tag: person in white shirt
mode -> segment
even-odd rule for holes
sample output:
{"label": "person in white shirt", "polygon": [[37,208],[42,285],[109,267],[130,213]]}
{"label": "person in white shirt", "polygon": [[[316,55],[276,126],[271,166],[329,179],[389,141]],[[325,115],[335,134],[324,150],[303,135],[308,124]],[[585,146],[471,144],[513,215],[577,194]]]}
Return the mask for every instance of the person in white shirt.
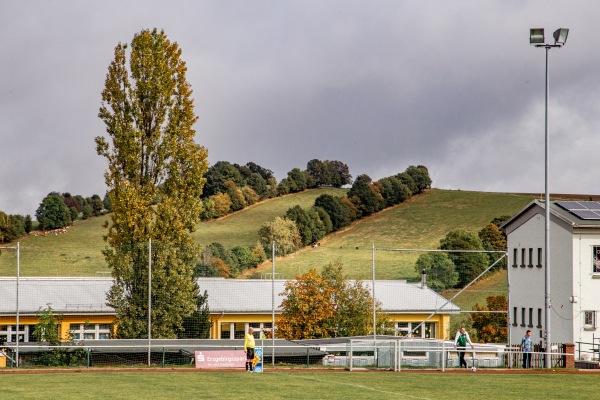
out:
{"label": "person in white shirt", "polygon": [[467,343],[473,348],[474,348],[469,336],[464,327],[461,327],[457,332],[455,336],[454,345],[458,352],[459,356],[459,362],[461,369],[464,365],[464,368],[467,368],[467,363],[464,358],[466,349]]}

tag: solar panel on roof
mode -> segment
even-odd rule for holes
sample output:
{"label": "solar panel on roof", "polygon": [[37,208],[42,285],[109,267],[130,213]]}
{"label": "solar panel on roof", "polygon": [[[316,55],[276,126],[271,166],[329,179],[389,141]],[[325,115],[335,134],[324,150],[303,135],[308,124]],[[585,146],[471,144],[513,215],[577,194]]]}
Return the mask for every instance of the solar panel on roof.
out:
{"label": "solar panel on roof", "polygon": [[596,219],[600,219],[600,212],[595,211],[591,210],[570,210],[571,213],[582,219],[590,219],[594,220]]}
{"label": "solar panel on roof", "polygon": [[579,202],[575,201],[558,201],[555,203],[568,211],[575,209],[583,209],[582,205]]}
{"label": "solar panel on roof", "polygon": [[594,210],[596,211],[600,211],[600,202],[592,201],[585,201],[583,202],[579,202],[581,205],[588,209]]}
{"label": "solar panel on roof", "polygon": [[557,201],[556,204],[578,217],[585,220],[600,220],[600,202],[594,201]]}

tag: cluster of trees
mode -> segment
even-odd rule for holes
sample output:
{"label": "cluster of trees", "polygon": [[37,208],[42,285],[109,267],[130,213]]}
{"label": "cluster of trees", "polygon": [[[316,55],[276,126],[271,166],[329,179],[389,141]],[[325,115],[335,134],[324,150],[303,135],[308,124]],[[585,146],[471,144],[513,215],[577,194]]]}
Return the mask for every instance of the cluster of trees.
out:
{"label": "cluster of trees", "polygon": [[32,230],[32,220],[30,215],[25,216],[19,215],[9,215],[1,211],[0,212],[0,243],[6,243],[11,242],[28,233]]}
{"label": "cluster of trees", "polygon": [[35,214],[41,230],[60,229],[72,224],[75,220],[99,216],[112,211],[112,205],[110,200],[107,196],[103,199],[97,194],[85,198],[80,195],[73,196],[69,193],[50,192],[41,202]]}
{"label": "cluster of trees", "polygon": [[[284,291],[285,299],[281,303],[282,313],[275,318],[279,337],[291,340],[337,337],[340,336],[356,336],[372,334],[373,328],[373,299],[369,291],[360,280],[352,282],[345,280],[342,274],[342,263],[334,262],[323,268],[320,274],[314,269],[302,275],[297,275],[294,280],[286,282]],[[380,309],[380,303],[375,304],[378,334],[387,334],[391,332],[391,325],[389,321]]]}
{"label": "cluster of trees", "polygon": [[[500,253],[454,252],[424,253],[418,259],[415,265],[415,270],[419,273],[424,270],[427,274],[428,286],[439,292],[450,288],[462,288],[474,279],[502,256]],[[506,234],[498,227],[511,216],[501,216],[494,219],[477,233],[467,231],[460,228],[448,232],[444,238],[440,240],[439,250],[469,250],[506,252]],[[506,258],[495,265],[496,270],[506,268]]]}
{"label": "cluster of trees", "polygon": [[246,270],[255,268],[267,259],[264,251],[261,246],[250,247],[244,246],[236,246],[228,250],[220,243],[215,242],[205,247],[206,248],[202,251],[200,260],[196,265],[195,272],[195,276],[202,277],[210,277],[215,276],[227,278],[234,278],[241,274]]}
{"label": "cluster of trees", "polygon": [[220,161],[209,167],[205,175],[206,182],[202,195],[203,200],[202,219],[208,219],[217,218],[242,209],[264,199],[277,196],[277,182],[271,171],[251,161],[243,166],[225,161]]}
{"label": "cluster of trees", "polygon": [[422,192],[431,186],[431,181],[427,168],[421,165],[408,167],[405,172],[373,182],[367,175],[361,175],[356,178],[346,196],[341,197],[324,194],[319,196],[312,207],[306,210],[298,206],[288,209],[284,217],[278,217],[262,226],[259,231],[259,242],[268,253],[273,241],[277,243],[276,250],[276,255],[285,255],[291,253],[304,246],[317,242],[331,232],[339,230],[347,226],[353,221],[368,216],[385,208],[401,203],[414,195]]}
{"label": "cluster of trees", "polygon": [[[510,216],[504,215],[494,219],[478,232],[470,232],[463,229],[456,229],[448,232],[444,238],[440,240],[439,250],[462,250],[495,251],[500,253],[468,252],[433,252],[421,254],[415,265],[415,269],[419,274],[424,270],[427,274],[427,283],[429,287],[438,292],[455,288],[462,288],[471,282],[492,264],[496,263],[494,270],[506,269],[506,258],[498,261],[506,250],[506,233],[499,228]],[[485,305],[474,304],[474,309],[485,312],[453,318],[451,325],[451,332],[457,331],[460,326],[466,327],[471,333],[472,339],[477,341],[499,343],[507,340],[507,317],[505,313],[490,313],[484,311],[506,311],[507,307],[506,295],[488,296]]]}
{"label": "cluster of trees", "polygon": [[253,162],[249,162],[243,166],[225,161],[219,161],[210,167],[205,175],[206,181],[202,195],[203,201],[202,220],[217,218],[242,209],[264,199],[300,192],[304,190],[321,186],[330,186],[339,187],[351,183],[351,177],[348,166],[340,161],[319,160],[315,159],[308,162],[306,170],[295,168],[288,172],[287,176],[278,183],[272,171]]}
{"label": "cluster of trees", "polygon": [[[37,229],[44,230],[61,229],[66,227],[79,219],[87,219],[95,216],[99,216],[112,211],[112,206],[110,200],[106,195],[103,200],[99,195],[95,194],[90,197],[84,197],[80,195],[73,196],[69,193],[50,192],[42,201],[36,211],[35,216],[38,223]],[[26,234],[30,233],[34,228],[32,219],[30,215],[8,215],[0,210],[0,243],[5,243],[13,241]]]}

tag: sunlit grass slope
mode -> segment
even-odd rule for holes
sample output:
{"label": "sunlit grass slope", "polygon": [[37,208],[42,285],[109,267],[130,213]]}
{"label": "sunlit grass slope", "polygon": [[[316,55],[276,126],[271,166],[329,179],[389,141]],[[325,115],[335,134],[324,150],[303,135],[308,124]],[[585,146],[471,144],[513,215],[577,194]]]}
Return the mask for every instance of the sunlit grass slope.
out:
{"label": "sunlit grass slope", "polygon": [[[276,271],[285,277],[290,278],[311,268],[320,268],[331,261],[340,260],[344,265],[346,273],[353,278],[370,279],[372,268],[372,247],[383,248],[427,249],[437,248],[440,239],[450,230],[458,227],[478,231],[493,218],[502,215],[516,213],[532,199],[532,195],[521,195],[441,190],[434,189],[402,204],[355,223],[349,227],[322,240],[320,247],[303,249],[295,254],[276,261]],[[83,221],[79,221],[64,234],[41,236],[29,236],[21,239],[20,268],[22,276],[101,276],[109,273],[100,251],[106,246],[102,238],[106,231],[102,226],[108,217],[101,217]],[[221,219],[199,224],[193,235],[195,242],[203,246],[217,241],[227,248],[238,246],[252,246],[257,244],[259,227],[277,216],[283,216],[287,209],[297,204],[306,209],[311,206],[320,194],[344,195],[346,189],[322,188],[266,201]],[[413,266],[419,253],[376,251],[375,266],[377,279],[401,279],[418,277]],[[4,250],[0,256],[0,276],[14,276],[16,272],[16,258],[14,250]],[[271,271],[271,264],[267,263],[256,271],[256,275]]]}
{"label": "sunlit grass slope", "polygon": [[[422,252],[375,250],[375,263],[373,267],[373,246],[377,249],[437,249],[439,242],[451,229],[463,228],[476,233],[494,218],[503,215],[514,215],[534,198],[530,195],[443,190],[433,189],[427,193],[414,197],[409,201],[359,221],[343,231],[334,234],[321,241],[319,248],[306,248],[290,256],[276,259],[275,270],[286,278],[290,278],[311,268],[320,269],[331,261],[338,260],[343,263],[346,274],[352,278],[371,279],[374,266],[377,279],[417,279],[418,275],[414,268],[415,261]],[[264,265],[259,270],[270,272],[272,265]]]}
{"label": "sunlit grass slope", "polygon": [[215,242],[221,243],[226,248],[231,248],[237,246],[253,246],[257,244],[259,228],[265,223],[271,221],[278,216],[284,216],[288,209],[297,205],[305,209],[313,206],[316,198],[324,193],[335,196],[342,196],[346,194],[347,189],[325,188],[320,188],[291,195],[271,199],[222,218],[201,223],[193,234],[194,240],[201,245],[205,246]]}

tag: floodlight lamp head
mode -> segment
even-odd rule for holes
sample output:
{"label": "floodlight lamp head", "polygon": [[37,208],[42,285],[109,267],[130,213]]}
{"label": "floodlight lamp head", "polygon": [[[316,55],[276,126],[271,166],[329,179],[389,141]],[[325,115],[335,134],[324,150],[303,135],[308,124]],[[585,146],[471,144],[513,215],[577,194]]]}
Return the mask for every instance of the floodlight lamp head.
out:
{"label": "floodlight lamp head", "polygon": [[531,28],[530,31],[530,44],[535,45],[540,44],[544,44],[545,40],[544,33],[544,28]]}
{"label": "floodlight lamp head", "polygon": [[553,34],[553,36],[555,40],[555,45],[559,45],[561,46],[565,44],[566,42],[569,31],[569,29],[565,28],[558,28]]}

